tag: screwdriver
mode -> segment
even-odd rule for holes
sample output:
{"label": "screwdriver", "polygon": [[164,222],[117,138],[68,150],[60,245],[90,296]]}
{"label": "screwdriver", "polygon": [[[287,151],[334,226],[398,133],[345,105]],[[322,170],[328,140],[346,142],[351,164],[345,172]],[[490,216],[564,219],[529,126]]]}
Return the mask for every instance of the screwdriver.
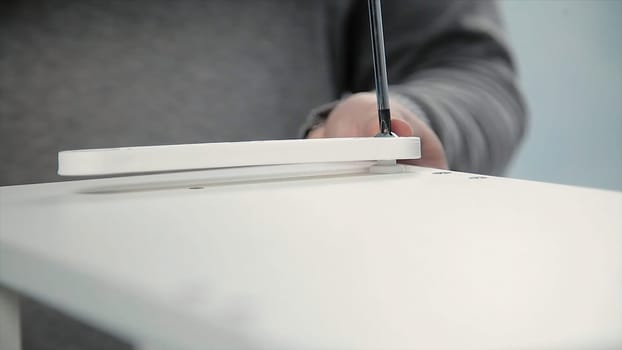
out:
{"label": "screwdriver", "polygon": [[368,7],[370,26],[372,54],[375,78],[375,84],[377,101],[380,132],[377,136],[396,136],[391,131],[391,119],[389,101],[385,51],[383,30],[381,8],[380,0],[368,0]]}

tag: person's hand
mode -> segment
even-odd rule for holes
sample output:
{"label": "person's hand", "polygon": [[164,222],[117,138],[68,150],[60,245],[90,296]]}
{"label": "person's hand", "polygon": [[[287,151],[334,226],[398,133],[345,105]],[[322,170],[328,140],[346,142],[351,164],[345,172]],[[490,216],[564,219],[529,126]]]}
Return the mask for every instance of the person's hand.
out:
{"label": "person's hand", "polygon": [[[352,137],[361,137],[374,136],[379,133],[379,127],[376,96],[372,93],[356,93],[345,99],[336,106],[328,116],[326,121],[309,132],[307,138]],[[398,103],[391,102],[391,121],[392,131],[399,136],[415,136],[421,138],[421,159],[404,161],[404,163],[436,168],[447,169],[448,167],[443,147],[438,137],[430,127],[416,116]]]}

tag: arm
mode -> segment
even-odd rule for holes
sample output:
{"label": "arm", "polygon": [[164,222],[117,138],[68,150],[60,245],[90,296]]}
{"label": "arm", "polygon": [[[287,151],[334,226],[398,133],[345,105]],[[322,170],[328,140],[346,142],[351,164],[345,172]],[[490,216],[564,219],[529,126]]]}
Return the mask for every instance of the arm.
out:
{"label": "arm", "polygon": [[[430,127],[440,141],[442,151],[450,168],[463,171],[498,174],[503,172],[523,135],[526,121],[525,112],[520,95],[515,84],[515,73],[509,51],[503,38],[501,25],[495,4],[488,1],[424,1],[384,0],[383,5],[384,28],[389,80],[392,95],[391,104],[392,110],[406,110],[410,112],[398,113],[397,118],[405,121],[418,137],[421,130]],[[356,1],[353,6],[349,26],[346,74],[344,90],[354,92],[368,91],[373,88],[373,71],[369,38],[366,2]],[[327,127],[337,124],[335,116],[340,117],[339,108],[335,108],[328,116]],[[424,157],[428,146],[434,143],[433,137],[425,134],[422,138]],[[330,135],[324,130],[324,136],[347,136],[343,135]]]}

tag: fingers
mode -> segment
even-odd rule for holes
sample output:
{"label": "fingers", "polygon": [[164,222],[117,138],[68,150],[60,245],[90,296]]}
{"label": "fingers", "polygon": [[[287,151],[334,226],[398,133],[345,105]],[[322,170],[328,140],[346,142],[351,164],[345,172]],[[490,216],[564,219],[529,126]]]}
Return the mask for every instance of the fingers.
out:
{"label": "fingers", "polygon": [[324,138],[325,136],[325,127],[324,125],[320,125],[313,128],[313,129],[309,131],[306,137],[309,138]]}
{"label": "fingers", "polygon": [[[412,127],[405,121],[400,119],[392,118],[391,123],[391,131],[399,136],[405,137],[410,136],[414,136],[414,132]],[[366,120],[365,124],[361,126],[361,130],[359,136],[374,136],[380,133],[379,121],[377,117],[371,116]]]}
{"label": "fingers", "polygon": [[406,137],[410,136],[414,136],[414,131],[410,124],[400,119],[393,119],[391,120],[391,124],[392,132],[393,132],[399,136]]}
{"label": "fingers", "polygon": [[[369,137],[377,135],[380,131],[375,95],[370,93],[359,93],[349,97],[336,106],[324,123],[310,131],[307,137],[312,138],[335,137]],[[422,158],[417,160],[409,160],[403,162],[411,164],[436,168],[447,168],[448,166],[443,146],[438,137],[430,126],[399,104],[395,103],[392,112],[391,128],[394,133],[403,137],[415,136],[421,138],[421,148]]]}

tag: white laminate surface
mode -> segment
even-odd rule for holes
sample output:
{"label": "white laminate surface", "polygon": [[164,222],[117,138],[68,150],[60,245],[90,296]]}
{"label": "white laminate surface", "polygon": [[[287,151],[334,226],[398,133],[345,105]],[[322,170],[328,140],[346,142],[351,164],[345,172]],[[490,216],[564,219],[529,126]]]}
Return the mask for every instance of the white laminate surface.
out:
{"label": "white laminate surface", "polygon": [[0,188],[0,283],[49,303],[91,323],[128,339],[169,349],[238,348],[277,349],[519,349],[619,348],[622,344],[622,193],[480,176],[407,166],[404,173],[367,174],[365,164],[326,166],[320,171],[291,167],[246,168],[7,187]]}

